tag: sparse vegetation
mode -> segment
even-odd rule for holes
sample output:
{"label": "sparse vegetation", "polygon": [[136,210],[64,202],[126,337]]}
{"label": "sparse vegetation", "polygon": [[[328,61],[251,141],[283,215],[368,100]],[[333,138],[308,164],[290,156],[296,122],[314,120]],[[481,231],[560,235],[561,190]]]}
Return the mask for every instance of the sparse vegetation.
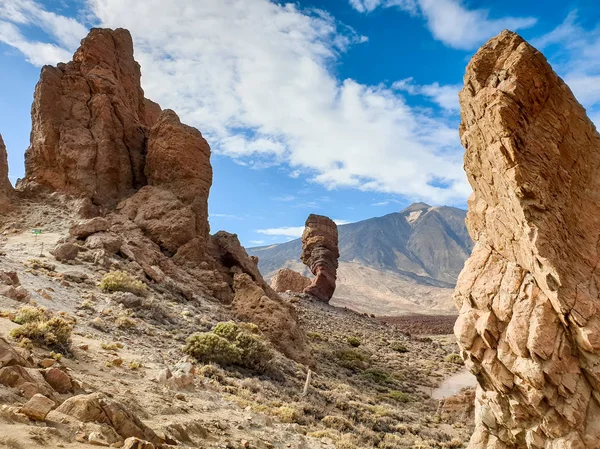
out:
{"label": "sparse vegetation", "polygon": [[106,293],[110,293],[118,291],[129,292],[139,296],[145,296],[147,293],[147,289],[144,283],[137,279],[132,275],[124,271],[111,271],[103,276],[103,277],[99,284],[99,288]]}
{"label": "sparse vegetation", "polygon": [[356,337],[352,336],[351,336],[346,339],[347,343],[353,347],[359,347],[361,343],[360,339]]}
{"label": "sparse vegetation", "polygon": [[459,354],[453,353],[448,355],[447,355],[444,360],[449,363],[452,363],[462,365],[464,364],[464,362],[462,358]]}
{"label": "sparse vegetation", "polygon": [[19,341],[24,346],[31,344],[43,345],[52,348],[61,353],[68,353],[71,341],[71,334],[75,323],[75,319],[66,315],[60,316],[54,316],[48,311],[42,308],[28,307],[22,307],[16,314],[14,321],[22,325],[10,332],[11,337]]}
{"label": "sparse vegetation", "polygon": [[408,349],[404,343],[397,341],[391,343],[390,348],[395,351],[400,353],[404,353],[408,352]]}
{"label": "sparse vegetation", "polygon": [[223,322],[216,325],[211,332],[196,333],[187,338],[184,352],[205,363],[213,362],[223,366],[229,366],[236,365],[260,372],[265,370],[274,353],[259,333],[257,326],[246,323]]}

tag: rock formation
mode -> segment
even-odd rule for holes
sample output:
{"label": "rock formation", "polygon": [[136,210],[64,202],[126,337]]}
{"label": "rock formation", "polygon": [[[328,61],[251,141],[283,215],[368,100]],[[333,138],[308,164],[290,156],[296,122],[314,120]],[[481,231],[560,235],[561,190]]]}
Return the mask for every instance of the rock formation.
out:
{"label": "rock formation", "polygon": [[289,291],[297,293],[300,293],[311,284],[311,279],[295,271],[288,268],[282,268],[275,273],[270,282],[271,287],[277,292],[284,292]]}
{"label": "rock formation", "polygon": [[13,193],[13,188],[9,180],[8,175],[8,164],[7,153],[5,145],[1,135],[0,136],[0,213],[4,213],[8,211],[10,206],[11,200]]}
{"label": "rock formation", "polygon": [[133,43],[128,30],[92,29],[75,54],[72,62],[55,67],[45,66],[35,92],[32,114],[33,127],[30,146],[26,154],[26,177],[22,186],[36,192],[39,186],[82,198],[84,214],[90,219],[71,226],[69,240],[52,250],[56,258],[65,261],[79,257],[109,269],[117,256],[131,261],[131,270],[151,282],[162,284],[189,300],[204,297],[212,297],[231,304],[240,319],[255,322],[283,353],[307,363],[311,361],[294,310],[266,284],[257,267],[257,259],[248,256],[236,236],[222,231],[213,236],[209,235],[208,198],[212,180],[209,145],[198,130],[182,123],[175,112],[161,109],[157,104],[145,99],[140,83],[141,71],[133,56]]}
{"label": "rock formation", "polygon": [[312,214],[307,219],[302,237],[302,252],[301,259],[303,263],[309,267],[315,278],[309,286],[304,289],[304,292],[312,295],[320,300],[328,302],[332,297],[335,290],[336,276],[339,255],[338,246],[338,234],[337,225],[328,217]]}
{"label": "rock formation", "polygon": [[31,143],[25,155],[26,183],[34,182],[58,191],[91,198],[96,205],[112,205],[147,183],[144,171],[146,147],[150,127],[156,122],[161,107],[145,98],[140,82],[141,74],[139,64],[133,59],[133,42],[128,30],[92,29],[75,54],[72,62],[55,67],[46,66],[42,69],[40,81],[36,87],[32,109],[32,124]]}
{"label": "rock formation", "polygon": [[459,278],[454,299],[460,312],[455,329],[466,365],[477,376],[476,427],[469,448],[553,448],[558,449],[597,448],[600,437],[600,312],[598,305],[600,278],[597,269],[600,258],[600,136],[567,86],[553,71],[543,55],[514,33],[504,31],[481,48],[468,65],[460,98],[462,121],[459,132],[465,150],[465,169],[474,192],[469,200],[468,227],[476,245]]}

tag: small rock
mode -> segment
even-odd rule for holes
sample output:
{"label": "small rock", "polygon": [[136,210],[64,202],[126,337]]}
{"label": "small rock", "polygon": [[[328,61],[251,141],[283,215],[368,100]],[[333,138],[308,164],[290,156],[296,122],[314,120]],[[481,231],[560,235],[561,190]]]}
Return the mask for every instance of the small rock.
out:
{"label": "small rock", "polygon": [[39,394],[35,394],[27,403],[22,406],[19,412],[23,414],[29,418],[35,421],[43,421],[46,417],[49,412],[54,408],[55,404],[52,400],[43,395]]}
{"label": "small rock", "polygon": [[63,371],[57,368],[51,368],[44,373],[44,377],[47,383],[51,385],[58,393],[65,394],[73,391],[73,386],[70,377]]}
{"label": "small rock", "polygon": [[147,441],[139,439],[134,437],[130,437],[125,440],[123,445],[123,449],[154,449],[155,447],[153,444]]}
{"label": "small rock", "polygon": [[77,348],[82,350],[87,351],[89,349],[89,345],[85,344],[80,344],[82,345],[78,345]]}
{"label": "small rock", "polygon": [[81,283],[88,279],[88,275],[84,273],[76,271],[68,271],[63,273],[63,277],[65,280],[77,283]]}
{"label": "small rock", "polygon": [[44,359],[43,359],[39,362],[38,363],[39,366],[44,368],[48,368],[52,366],[56,363],[56,360],[51,358],[46,358]]}

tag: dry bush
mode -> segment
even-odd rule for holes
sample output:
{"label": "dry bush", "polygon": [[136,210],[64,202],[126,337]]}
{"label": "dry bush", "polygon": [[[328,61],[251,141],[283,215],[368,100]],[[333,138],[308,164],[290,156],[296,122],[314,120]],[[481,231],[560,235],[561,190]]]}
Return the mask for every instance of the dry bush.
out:
{"label": "dry bush", "polygon": [[118,291],[129,292],[139,296],[146,296],[148,291],[145,284],[127,272],[123,271],[111,271],[103,276],[103,277],[99,284],[99,288],[106,293],[110,293]]}
{"label": "dry bush", "polygon": [[44,345],[61,353],[67,353],[70,347],[72,330],[75,323],[75,319],[66,315],[58,316],[54,316],[48,311],[42,308],[24,307],[17,312],[15,318],[15,322],[22,325],[12,330],[9,335],[21,343]]}

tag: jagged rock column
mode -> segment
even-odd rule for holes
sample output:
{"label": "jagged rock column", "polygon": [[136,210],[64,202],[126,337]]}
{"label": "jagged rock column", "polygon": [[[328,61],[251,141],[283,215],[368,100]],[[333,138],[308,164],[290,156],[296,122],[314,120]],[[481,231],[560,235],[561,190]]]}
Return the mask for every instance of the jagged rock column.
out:
{"label": "jagged rock column", "polygon": [[336,285],[336,274],[338,266],[339,251],[338,248],[338,233],[337,226],[329,217],[312,214],[306,220],[305,229],[302,236],[302,250],[301,259],[304,264],[308,266],[315,277],[311,284],[303,291],[321,300],[327,302],[331,299],[334,293]]}
{"label": "jagged rock column", "polygon": [[0,213],[5,213],[9,210],[13,193],[13,188],[9,180],[8,175],[8,161],[6,148],[3,139],[0,134]]}
{"label": "jagged rock column", "polygon": [[140,66],[133,58],[133,43],[129,30],[92,29],[74,55],[73,61],[52,66],[44,66],[34,94],[32,109],[32,123],[31,142],[25,156],[26,184],[34,182],[55,190],[90,198],[95,204],[112,206],[145,184],[144,165],[145,147],[149,129],[158,118],[160,107],[144,97],[140,82]]}
{"label": "jagged rock column", "polygon": [[567,86],[553,71],[544,56],[515,33],[504,31],[481,48],[468,65],[460,97],[461,117],[460,135],[465,150],[465,170],[474,192],[470,199],[467,226],[476,245],[459,278],[454,298],[460,313],[455,330],[467,367],[477,376],[476,429],[469,448],[540,448],[555,449],[597,448],[600,440],[600,305],[599,299],[600,275],[597,269],[600,259],[600,136]]}

